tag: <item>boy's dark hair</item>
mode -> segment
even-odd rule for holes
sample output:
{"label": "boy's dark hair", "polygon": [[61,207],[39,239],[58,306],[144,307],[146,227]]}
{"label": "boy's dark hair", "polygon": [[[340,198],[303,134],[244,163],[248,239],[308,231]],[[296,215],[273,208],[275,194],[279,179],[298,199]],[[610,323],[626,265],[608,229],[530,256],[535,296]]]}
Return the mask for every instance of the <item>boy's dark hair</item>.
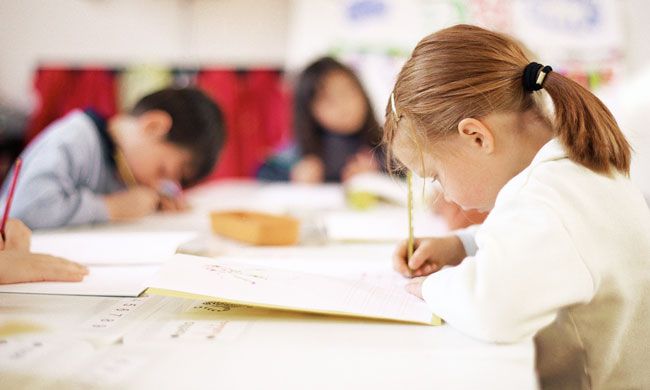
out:
{"label": "boy's dark hair", "polygon": [[322,152],[321,138],[326,130],[318,122],[312,114],[311,106],[321,82],[326,75],[333,71],[343,72],[355,82],[364,95],[368,109],[366,117],[359,133],[366,144],[372,148],[379,146],[381,142],[381,134],[379,125],[374,115],[370,100],[359,79],[352,69],[330,57],[322,57],[305,68],[299,76],[295,87],[294,98],[294,134],[302,156],[312,154],[321,156]]}
{"label": "boy's dark hair", "polygon": [[223,116],[221,111],[214,101],[203,92],[194,88],[166,88],[148,95],[140,99],[129,113],[134,116],[138,116],[146,112],[154,110],[160,110],[170,114],[172,121],[171,128],[167,135],[167,141],[189,150],[192,155],[194,176],[184,179],[181,184],[185,187],[192,185],[205,177],[212,171],[225,142],[225,129]]}

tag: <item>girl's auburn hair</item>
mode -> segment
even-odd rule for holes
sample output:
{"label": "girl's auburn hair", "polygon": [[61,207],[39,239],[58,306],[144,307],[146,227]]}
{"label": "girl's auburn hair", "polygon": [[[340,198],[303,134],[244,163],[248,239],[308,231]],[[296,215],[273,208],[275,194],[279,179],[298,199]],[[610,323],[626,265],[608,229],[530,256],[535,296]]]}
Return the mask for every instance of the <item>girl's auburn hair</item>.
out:
{"label": "girl's auburn hair", "polygon": [[[411,139],[434,140],[456,132],[458,123],[466,117],[480,118],[494,112],[521,112],[532,110],[541,118],[552,124],[555,133],[565,148],[570,159],[598,173],[610,174],[613,169],[628,175],[631,157],[631,148],[607,107],[593,94],[577,83],[555,72],[548,73],[543,85],[554,105],[554,117],[552,121],[546,118],[541,94],[524,91],[522,80],[524,69],[531,61],[527,49],[509,36],[474,26],[460,24],[441,30],[422,39],[418,44],[400,72],[393,90],[394,101],[398,118],[394,115],[391,102],[387,105],[383,141],[390,150],[397,131],[407,131]],[[399,126],[400,120],[405,116],[413,126]]]}

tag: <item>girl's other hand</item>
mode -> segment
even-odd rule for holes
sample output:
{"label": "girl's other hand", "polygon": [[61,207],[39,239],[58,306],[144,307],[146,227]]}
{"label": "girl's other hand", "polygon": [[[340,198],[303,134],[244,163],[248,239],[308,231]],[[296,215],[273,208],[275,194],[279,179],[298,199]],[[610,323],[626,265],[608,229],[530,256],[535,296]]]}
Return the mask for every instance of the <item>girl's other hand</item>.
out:
{"label": "girl's other hand", "polygon": [[406,286],[406,290],[413,295],[417,296],[418,298],[423,299],[422,290],[422,286],[426,278],[424,277],[419,277],[412,279]]}
{"label": "girl's other hand", "polygon": [[454,230],[464,228],[476,224],[482,223],[487,217],[488,213],[479,212],[478,210],[464,210],[456,203],[445,200],[440,191],[433,194],[431,205],[432,212],[441,217],[445,222],[450,230]]}

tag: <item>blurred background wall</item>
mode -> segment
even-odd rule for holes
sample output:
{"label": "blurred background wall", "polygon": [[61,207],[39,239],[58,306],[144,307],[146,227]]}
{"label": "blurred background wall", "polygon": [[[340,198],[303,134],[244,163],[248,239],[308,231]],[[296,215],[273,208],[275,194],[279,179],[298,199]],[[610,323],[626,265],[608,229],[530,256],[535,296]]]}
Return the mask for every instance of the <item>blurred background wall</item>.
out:
{"label": "blurred background wall", "polygon": [[[39,70],[87,69],[107,71],[116,78],[115,110],[126,106],[140,95],[162,83],[195,83],[200,72],[277,72],[281,85],[274,84],[275,94],[263,99],[281,101],[285,108],[275,107],[274,118],[249,131],[248,135],[263,132],[267,138],[250,157],[232,159],[232,165],[244,164],[246,168],[235,168],[214,177],[247,176],[251,167],[270,150],[290,137],[290,118],[277,118],[279,110],[287,114],[290,103],[291,76],[309,61],[323,54],[333,55],[353,66],[360,74],[372,97],[376,113],[380,116],[396,73],[419,38],[442,27],[461,22],[473,23],[507,32],[519,37],[548,63],[594,90],[608,103],[635,143],[641,172],[634,175],[650,194],[649,129],[643,129],[639,113],[650,109],[650,45],[646,42],[650,34],[650,2],[642,0],[136,0],[1,0],[0,8],[0,126],[10,127],[24,136],[24,132],[47,123],[50,117],[36,124],[34,117],[45,103],[43,92],[36,87]],[[246,113],[234,107],[248,101],[239,95],[255,93],[268,83],[220,86],[223,81],[233,82],[232,74],[210,73],[209,82],[220,103],[231,106],[230,122],[242,122],[240,115],[268,115],[268,108]],[[125,92],[123,73],[135,69],[142,72],[130,78],[129,91]],[[152,80],[151,71],[173,70],[172,76]],[[244,144],[230,147],[233,157],[247,152]]]}

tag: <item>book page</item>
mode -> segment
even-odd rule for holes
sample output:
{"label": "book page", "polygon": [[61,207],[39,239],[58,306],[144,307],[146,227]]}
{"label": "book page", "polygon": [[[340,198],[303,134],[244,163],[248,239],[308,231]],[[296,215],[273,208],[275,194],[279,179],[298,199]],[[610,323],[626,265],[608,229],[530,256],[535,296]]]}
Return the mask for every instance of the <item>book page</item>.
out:
{"label": "book page", "polygon": [[173,294],[197,297],[210,297],[228,302],[291,310],[392,320],[428,324],[432,323],[433,314],[425,303],[400,287],[379,286],[362,280],[355,280],[270,268],[246,263],[227,258],[212,259],[186,255],[175,255],[169,262],[165,264],[149,284],[149,293]]}

